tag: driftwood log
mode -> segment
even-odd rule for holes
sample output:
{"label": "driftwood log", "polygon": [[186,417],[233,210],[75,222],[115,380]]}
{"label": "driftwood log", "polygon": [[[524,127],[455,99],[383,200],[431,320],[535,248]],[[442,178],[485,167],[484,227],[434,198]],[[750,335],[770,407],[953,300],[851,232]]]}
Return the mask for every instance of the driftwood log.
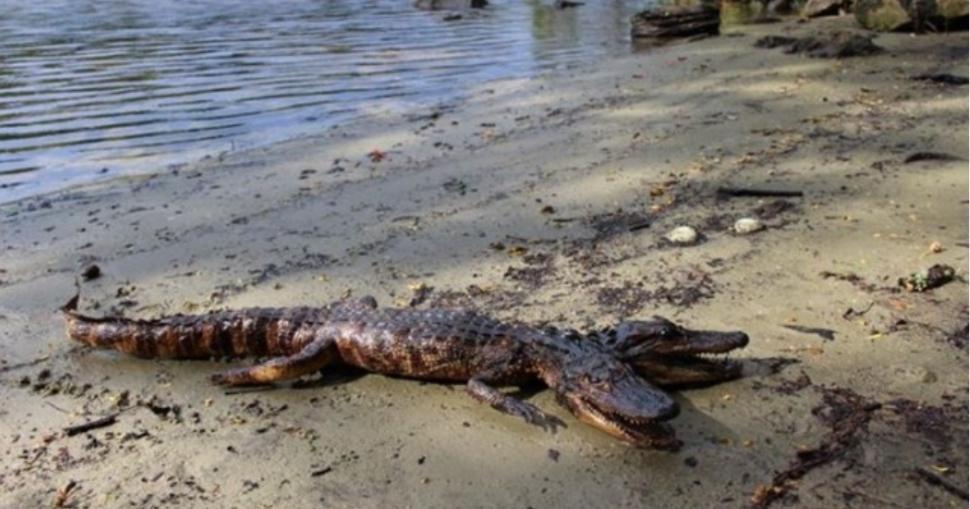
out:
{"label": "driftwood log", "polygon": [[652,38],[657,39],[664,39],[702,35],[715,35],[719,33],[720,17],[719,9],[712,6],[698,6],[688,7],[670,6],[656,8],[641,12],[633,16],[631,20],[631,34],[634,39]]}

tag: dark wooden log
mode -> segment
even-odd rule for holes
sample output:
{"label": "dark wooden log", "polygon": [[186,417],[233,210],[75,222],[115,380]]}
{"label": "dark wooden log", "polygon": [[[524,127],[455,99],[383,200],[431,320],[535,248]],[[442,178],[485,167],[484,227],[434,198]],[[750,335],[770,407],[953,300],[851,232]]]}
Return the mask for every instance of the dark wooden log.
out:
{"label": "dark wooden log", "polygon": [[656,8],[641,12],[633,16],[631,20],[631,34],[634,39],[652,38],[663,39],[701,35],[715,35],[719,33],[720,15],[718,8],[710,6],[702,6],[686,7],[671,6]]}

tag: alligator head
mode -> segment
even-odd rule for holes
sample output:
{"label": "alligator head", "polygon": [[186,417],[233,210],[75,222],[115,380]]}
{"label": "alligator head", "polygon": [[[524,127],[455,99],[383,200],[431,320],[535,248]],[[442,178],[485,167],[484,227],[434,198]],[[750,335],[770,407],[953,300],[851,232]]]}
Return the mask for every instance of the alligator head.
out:
{"label": "alligator head", "polygon": [[557,401],[569,410],[582,421],[635,446],[672,450],[679,448],[681,444],[671,427],[663,421],[674,418],[679,412],[678,404],[666,393],[643,379],[627,364],[618,360],[609,352],[597,348],[590,349],[553,369],[543,370],[541,374],[547,383],[556,393]]}
{"label": "alligator head", "polygon": [[740,377],[742,372],[741,364],[727,358],[726,354],[747,345],[749,336],[739,331],[727,332],[690,330],[656,315],[653,320],[624,322],[615,327],[592,335],[593,339],[597,340],[621,360],[630,364],[640,375],[661,386],[705,385],[720,382]]}

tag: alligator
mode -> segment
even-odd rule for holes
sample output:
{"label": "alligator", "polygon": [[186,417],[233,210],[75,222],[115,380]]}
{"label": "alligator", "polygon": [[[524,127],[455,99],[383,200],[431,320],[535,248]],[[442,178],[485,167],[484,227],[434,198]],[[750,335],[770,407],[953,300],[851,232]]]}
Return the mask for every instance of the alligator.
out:
{"label": "alligator", "polygon": [[253,308],[196,315],[177,315],[151,320],[87,316],[78,312],[79,293],[60,309],[66,314],[68,337],[90,346],[113,349],[142,358],[190,359],[256,357],[272,357],[261,363],[212,375],[213,383],[231,386],[266,384],[310,374],[338,362],[380,374],[444,382],[463,382],[472,398],[554,432],[563,421],[497,388],[540,380],[555,392],[557,401],[582,421],[637,447],[677,450],[682,444],[667,421],[679,414],[678,404],[662,387],[715,383],[739,377],[742,365],[719,355],[746,346],[749,337],[742,332],[692,331],[660,317],[645,321],[630,321],[584,334],[572,329],[539,328],[516,322],[501,322],[474,311],[458,309],[379,308],[372,297],[343,300],[324,307]]}

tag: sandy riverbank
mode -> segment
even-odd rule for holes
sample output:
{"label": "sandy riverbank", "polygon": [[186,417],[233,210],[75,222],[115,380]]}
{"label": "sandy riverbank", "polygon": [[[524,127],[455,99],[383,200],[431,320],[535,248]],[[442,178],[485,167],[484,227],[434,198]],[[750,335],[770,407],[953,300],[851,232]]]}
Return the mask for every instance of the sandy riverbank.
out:
{"label": "sandy riverbank", "polygon": [[[804,507],[956,507],[967,503],[929,478],[967,490],[967,161],[902,162],[916,151],[968,156],[967,89],[908,80],[922,71],[966,73],[967,34],[877,37],[886,54],[850,60],[819,60],[752,48],[756,35],[849,27],[849,19],[786,23],[659,50],[533,80],[485,84],[464,103],[421,112],[375,111],[363,122],[260,150],[228,154],[178,170],[0,206],[0,507],[48,506],[71,480],[78,482],[66,500],[80,507],[380,507],[739,506],[796,460],[797,450],[819,447],[834,460],[811,470],[777,504]],[[658,313],[697,328],[742,329],[751,335],[745,379],[715,387],[678,393],[684,412],[673,422],[686,446],[676,454],[631,449],[573,419],[544,391],[529,399],[563,418],[569,427],[551,435],[477,404],[457,388],[374,376],[331,375],[296,388],[230,395],[207,383],[207,375],[226,366],[207,362],[153,362],[88,351],[66,342],[56,309],[71,293],[75,273],[95,261],[105,274],[85,286],[83,306],[141,316],[252,306],[310,305],[369,293],[385,304],[407,305],[420,284],[434,288],[421,305],[473,305],[499,317],[583,327]],[[921,295],[895,291],[896,278],[936,263],[952,264],[962,279]],[[803,190],[805,195],[782,204],[750,198],[717,199],[715,189],[724,185]],[[707,238],[695,247],[669,247],[660,239],[679,223],[697,226]],[[770,228],[745,238],[728,233],[732,221],[757,209]],[[67,438],[60,429],[121,410],[115,425]],[[367,154],[376,148],[387,155],[375,163]],[[821,335],[785,326],[826,329]],[[823,278],[825,271],[859,278]],[[946,249],[929,254],[934,240]]]}

